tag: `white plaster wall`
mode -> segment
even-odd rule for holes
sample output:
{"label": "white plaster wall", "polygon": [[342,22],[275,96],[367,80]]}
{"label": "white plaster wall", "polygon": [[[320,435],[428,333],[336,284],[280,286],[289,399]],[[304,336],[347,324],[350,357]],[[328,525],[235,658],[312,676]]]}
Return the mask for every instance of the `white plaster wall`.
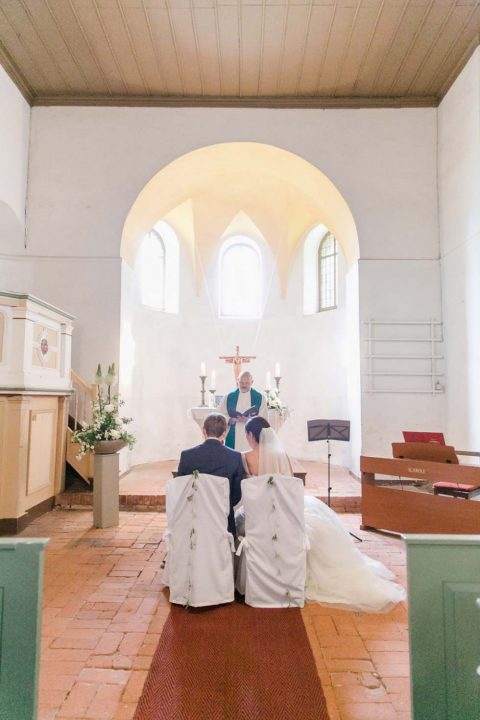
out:
{"label": "white plaster wall", "polygon": [[[18,253],[24,250],[25,207],[30,121],[30,107],[0,65],[0,253]],[[3,286],[4,279],[0,274],[0,280]]]}
{"label": "white plaster wall", "polygon": [[[362,452],[366,455],[391,456],[391,443],[395,441],[403,442],[402,430],[446,432],[445,394],[411,393],[370,393],[366,374],[368,367],[366,356],[369,350],[366,339],[368,329],[364,322],[373,319],[381,321],[417,321],[442,320],[440,265],[438,259],[397,261],[377,260],[361,260],[359,264],[361,338],[360,347],[362,374]],[[406,345],[402,343],[385,343],[385,354],[401,354],[428,353],[429,347]],[[418,361],[401,360],[388,366],[388,371],[413,372],[419,371]],[[423,387],[424,378],[394,378],[394,385],[389,386]],[[390,326],[389,331],[401,337],[417,337],[417,330],[409,326],[400,329]],[[445,354],[445,345],[436,347],[437,352]],[[444,361],[438,361],[437,370],[444,370]],[[422,373],[428,364],[421,361]]]}
{"label": "white plaster wall", "polygon": [[440,105],[438,112],[438,145],[440,224],[445,330],[449,350],[447,369],[448,437],[450,442],[460,448],[474,450],[480,449],[480,269],[480,48],[474,54]]}
{"label": "white plaster wall", "polygon": [[29,195],[29,250],[39,255],[113,256],[117,254],[124,221],[133,202],[146,183],[167,164],[186,152],[211,144],[234,141],[264,142],[294,152],[315,165],[331,179],[349,204],[357,224],[363,257],[429,257],[438,252],[436,216],[436,109],[319,110],[217,109],[191,108],[121,108],[37,107],[33,110],[31,154],[31,183]]}
{"label": "white plaster wall", "polygon": [[[73,344],[73,367],[87,376],[98,360],[111,361],[119,346],[121,266],[118,257],[122,228],[130,207],[148,180],[168,163],[188,151],[214,143],[234,141],[265,142],[293,152],[314,164],[333,181],[351,208],[357,226],[363,259],[430,259],[438,257],[436,186],[436,109],[312,110],[39,107],[33,109],[29,184],[27,253],[35,267],[34,291],[78,316]],[[217,354],[232,351],[235,344],[258,354],[256,373],[259,378],[277,360],[282,363],[282,394],[294,409],[287,446],[296,454],[304,440],[306,418],[353,416],[351,379],[355,374],[355,363],[347,351],[346,319],[327,313],[305,319],[301,313],[300,260],[296,257],[286,301],[280,300],[274,284],[269,306],[256,342],[257,326],[245,323],[240,330],[214,323],[206,294],[194,296],[192,270],[187,262],[181,280],[186,288],[180,316],[163,316],[161,323],[149,321],[148,328],[156,354],[136,343],[137,317],[133,315],[130,342],[142,369],[135,381],[135,391],[151,409],[137,457],[151,457],[151,448],[157,448],[159,435],[155,422],[162,426],[157,457],[175,457],[178,443],[172,441],[168,419],[172,413],[175,423],[191,423],[186,417],[187,408],[198,395],[198,364],[201,359],[218,369],[219,389],[228,389],[230,369],[219,370]],[[387,438],[393,420],[381,402],[374,418],[364,413],[367,426],[380,425]],[[375,292],[367,311],[373,316],[383,312],[385,295],[392,291],[386,282],[383,293]],[[301,456],[321,456],[321,443],[304,446]],[[338,443],[333,462],[347,462],[349,450]],[[412,297],[436,292],[434,285],[411,288]],[[297,346],[280,341],[281,334],[294,337]],[[186,398],[180,406],[175,403],[180,386]],[[190,425],[185,439],[195,441]],[[296,407],[297,398],[304,396],[303,408]],[[360,276],[360,294],[367,292]]]}

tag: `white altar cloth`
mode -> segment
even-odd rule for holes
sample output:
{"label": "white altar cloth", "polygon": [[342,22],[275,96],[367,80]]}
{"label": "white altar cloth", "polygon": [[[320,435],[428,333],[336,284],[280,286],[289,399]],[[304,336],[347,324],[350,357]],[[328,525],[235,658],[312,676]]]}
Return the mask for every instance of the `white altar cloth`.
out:
{"label": "white altar cloth", "polygon": [[[207,406],[199,406],[191,408],[190,412],[193,419],[199,427],[202,430],[204,420],[209,414],[216,411],[215,409]],[[286,416],[282,416],[276,409],[268,409],[267,413],[268,417],[268,421],[272,428],[277,432],[283,424],[286,419]]]}

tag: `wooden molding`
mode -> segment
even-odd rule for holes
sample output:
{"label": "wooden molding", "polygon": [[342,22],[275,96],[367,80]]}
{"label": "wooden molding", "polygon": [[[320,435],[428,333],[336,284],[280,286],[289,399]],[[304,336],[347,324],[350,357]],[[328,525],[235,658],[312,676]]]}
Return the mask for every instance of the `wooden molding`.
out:
{"label": "wooden molding", "polygon": [[47,95],[33,97],[33,106],[102,106],[125,107],[194,107],[217,108],[259,108],[282,109],[353,109],[376,108],[402,108],[437,107],[440,99],[436,96],[376,97],[297,97],[293,96],[277,97],[250,97],[188,96],[158,96],[154,97],[134,96],[113,96],[91,95],[87,96]]}
{"label": "wooden molding", "polygon": [[15,535],[19,533],[29,525],[34,519],[53,509],[55,498],[52,496],[32,507],[23,515],[17,518],[4,518],[0,519],[0,536],[11,535]]}

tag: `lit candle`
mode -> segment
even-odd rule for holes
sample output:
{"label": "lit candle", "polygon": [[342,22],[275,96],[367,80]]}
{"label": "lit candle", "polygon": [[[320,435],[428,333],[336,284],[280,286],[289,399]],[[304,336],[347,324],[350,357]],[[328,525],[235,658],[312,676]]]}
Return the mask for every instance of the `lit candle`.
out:
{"label": "lit candle", "polygon": [[202,361],[200,367],[200,376],[206,376],[206,365],[204,361]]}
{"label": "lit candle", "polygon": [[280,372],[280,364],[277,362],[275,365],[275,377],[281,377]]}
{"label": "lit candle", "polygon": [[213,390],[215,389],[216,375],[215,371],[213,370],[212,369],[211,374],[210,388]]}
{"label": "lit candle", "polygon": [[266,390],[270,390],[271,388],[271,375],[270,371],[267,371],[266,374],[266,386],[265,384]]}

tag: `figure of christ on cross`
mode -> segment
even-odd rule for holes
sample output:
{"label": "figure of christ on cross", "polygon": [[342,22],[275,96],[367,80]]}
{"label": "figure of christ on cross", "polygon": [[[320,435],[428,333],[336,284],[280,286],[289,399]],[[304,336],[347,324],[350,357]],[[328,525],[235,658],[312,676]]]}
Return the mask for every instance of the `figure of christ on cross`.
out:
{"label": "figure of christ on cross", "polygon": [[233,364],[234,373],[235,381],[237,381],[242,369],[242,363],[247,363],[251,360],[256,358],[256,356],[250,356],[240,355],[239,351],[239,347],[237,344],[236,349],[236,354],[231,356],[220,356],[219,359],[223,359],[227,363]]}

